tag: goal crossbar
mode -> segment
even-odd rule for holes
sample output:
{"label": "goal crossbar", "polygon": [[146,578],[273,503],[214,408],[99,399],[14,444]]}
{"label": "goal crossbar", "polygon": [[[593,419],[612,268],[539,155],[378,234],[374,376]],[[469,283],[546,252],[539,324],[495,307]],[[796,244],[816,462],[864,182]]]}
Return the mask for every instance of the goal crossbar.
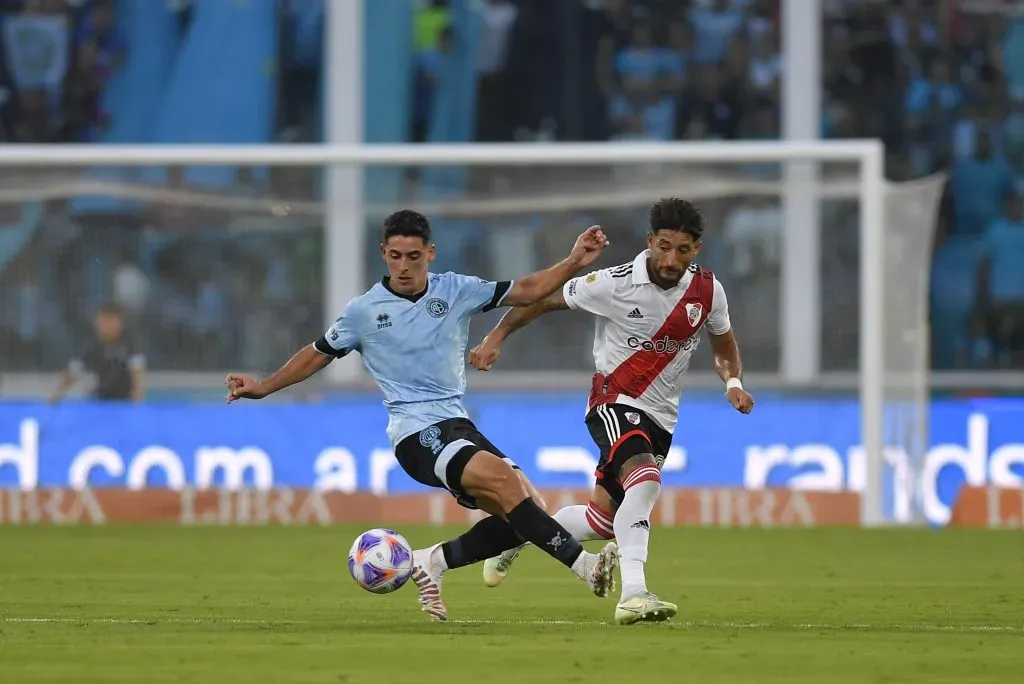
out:
{"label": "goal crossbar", "polygon": [[699,163],[816,161],[821,162],[861,162],[882,150],[878,140],[812,141],[751,141],[742,143],[718,141],[662,143],[600,143],[592,144],[556,143],[539,145],[518,143],[394,145],[390,144],[268,145],[24,145],[8,146],[0,150],[0,166],[160,166],[175,165],[216,166],[240,165],[297,166],[354,165],[360,166],[461,165],[488,166],[505,165],[586,165],[648,163]]}

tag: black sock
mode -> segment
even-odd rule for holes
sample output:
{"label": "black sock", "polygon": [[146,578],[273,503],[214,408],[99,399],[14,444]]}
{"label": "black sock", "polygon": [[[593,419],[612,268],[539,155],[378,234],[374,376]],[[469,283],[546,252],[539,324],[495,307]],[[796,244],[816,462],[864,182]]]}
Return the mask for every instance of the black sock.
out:
{"label": "black sock", "polygon": [[509,523],[522,538],[529,541],[570,568],[583,551],[581,544],[560,524],[540,508],[532,498],[527,498],[507,514]]}
{"label": "black sock", "polygon": [[464,567],[498,555],[507,550],[521,545],[524,541],[508,523],[499,517],[493,515],[480,520],[464,534],[440,545],[449,569]]}

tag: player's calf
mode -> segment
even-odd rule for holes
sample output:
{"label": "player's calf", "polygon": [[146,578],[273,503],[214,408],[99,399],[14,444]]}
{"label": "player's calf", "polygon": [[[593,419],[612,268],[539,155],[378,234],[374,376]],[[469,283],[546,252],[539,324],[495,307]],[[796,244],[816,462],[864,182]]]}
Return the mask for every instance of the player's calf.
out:
{"label": "player's calf", "polygon": [[613,523],[613,529],[621,550],[622,598],[626,600],[646,592],[645,565],[648,555],[650,528],[650,517],[661,490],[660,472],[652,454],[639,454],[628,459],[619,470],[618,479],[624,491],[623,499],[616,512]]}

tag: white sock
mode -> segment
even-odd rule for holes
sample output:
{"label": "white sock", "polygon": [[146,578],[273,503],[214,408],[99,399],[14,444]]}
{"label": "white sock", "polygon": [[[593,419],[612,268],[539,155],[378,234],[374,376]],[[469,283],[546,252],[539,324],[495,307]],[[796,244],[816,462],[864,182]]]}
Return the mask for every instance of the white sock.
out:
{"label": "white sock", "polygon": [[426,555],[426,561],[432,567],[428,568],[439,576],[448,570],[448,565],[443,552],[441,543],[414,553],[414,557],[421,553]]}
{"label": "white sock", "polygon": [[638,467],[623,482],[625,496],[616,513],[613,524],[620,551],[620,565],[622,581],[621,593],[622,601],[647,591],[644,565],[647,559],[650,530],[650,517],[661,490],[660,474],[657,467],[652,464]]}
{"label": "white sock", "polygon": [[551,516],[558,522],[574,537],[581,542],[603,538],[587,520],[588,505],[573,505],[564,507]]}
{"label": "white sock", "polygon": [[[599,539],[603,538],[587,520],[588,505],[573,505],[564,507],[551,517],[560,524],[575,538],[581,542]],[[511,561],[513,557],[529,544],[528,542],[517,547],[505,551],[500,555],[507,561]]]}

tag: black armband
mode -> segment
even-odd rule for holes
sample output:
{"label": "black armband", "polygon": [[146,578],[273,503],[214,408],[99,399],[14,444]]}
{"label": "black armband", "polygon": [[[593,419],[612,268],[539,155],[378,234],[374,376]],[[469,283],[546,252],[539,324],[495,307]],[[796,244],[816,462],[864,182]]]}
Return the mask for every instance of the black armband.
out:
{"label": "black armband", "polygon": [[335,358],[341,358],[347,355],[351,350],[342,348],[344,349],[339,350],[332,347],[324,335],[313,344],[316,351],[328,356]]}
{"label": "black armband", "polygon": [[512,285],[512,281],[500,281],[495,284],[495,290],[494,295],[490,301],[483,307],[482,312],[490,311],[498,307],[509,291]]}

